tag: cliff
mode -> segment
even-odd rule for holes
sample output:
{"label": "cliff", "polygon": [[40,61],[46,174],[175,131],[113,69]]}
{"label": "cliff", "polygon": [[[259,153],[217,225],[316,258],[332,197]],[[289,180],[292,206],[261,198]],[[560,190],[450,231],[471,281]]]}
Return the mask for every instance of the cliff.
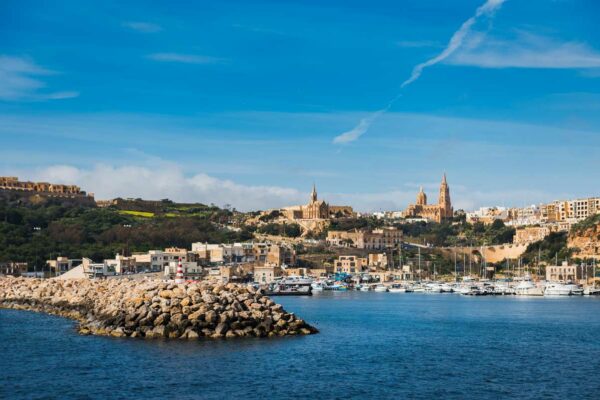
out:
{"label": "cliff", "polygon": [[574,250],[573,256],[578,257],[596,257],[600,256],[600,220],[599,222],[586,224],[587,225],[576,226],[571,230],[568,236],[567,243],[568,248]]}
{"label": "cliff", "polygon": [[178,285],[154,280],[135,281],[126,279],[104,280],[45,280],[7,277],[0,279],[0,308],[8,308],[44,312],[73,319],[79,322],[78,331],[83,334],[109,335],[119,337],[168,338],[193,339],[201,337],[219,338],[280,336],[317,333],[316,329],[294,315],[285,311],[283,307],[252,288],[235,284],[219,285],[204,283],[182,284]]}

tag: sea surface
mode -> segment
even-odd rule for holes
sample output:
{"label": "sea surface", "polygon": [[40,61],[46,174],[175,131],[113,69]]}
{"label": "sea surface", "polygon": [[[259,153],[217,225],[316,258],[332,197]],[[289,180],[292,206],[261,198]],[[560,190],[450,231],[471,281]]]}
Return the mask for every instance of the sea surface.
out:
{"label": "sea surface", "polygon": [[317,335],[268,339],[243,339],[189,342],[179,341],[151,341],[77,335],[74,322],[62,318],[24,311],[0,310],[0,399],[235,399],[346,399],[351,398],[406,399],[488,399],[509,398],[532,399],[600,399],[600,298],[580,298],[467,297],[454,294],[405,294],[350,292],[327,292],[310,297],[281,297],[276,300],[321,330]]}

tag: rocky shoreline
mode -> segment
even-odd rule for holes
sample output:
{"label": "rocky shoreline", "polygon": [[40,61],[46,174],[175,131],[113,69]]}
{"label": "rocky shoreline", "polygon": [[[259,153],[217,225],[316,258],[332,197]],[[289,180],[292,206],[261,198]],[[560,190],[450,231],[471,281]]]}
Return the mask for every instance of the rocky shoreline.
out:
{"label": "rocky shoreline", "polygon": [[82,334],[106,335],[117,337],[164,338],[181,339],[252,337],[269,337],[318,333],[316,329],[294,315],[285,311],[283,307],[251,287],[233,284],[226,285],[205,283],[177,284],[154,280],[135,281],[126,279],[102,280],[68,280],[17,278],[0,278],[0,308],[37,311],[69,318],[79,322],[78,331]]}

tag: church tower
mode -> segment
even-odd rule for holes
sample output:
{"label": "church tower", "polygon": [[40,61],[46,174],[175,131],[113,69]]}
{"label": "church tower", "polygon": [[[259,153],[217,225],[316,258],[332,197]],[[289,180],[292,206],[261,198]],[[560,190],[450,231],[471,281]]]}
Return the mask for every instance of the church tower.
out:
{"label": "church tower", "polygon": [[453,209],[451,203],[449,186],[448,186],[446,178],[446,174],[444,173],[442,181],[440,186],[439,201],[439,205],[442,219],[453,218]]}

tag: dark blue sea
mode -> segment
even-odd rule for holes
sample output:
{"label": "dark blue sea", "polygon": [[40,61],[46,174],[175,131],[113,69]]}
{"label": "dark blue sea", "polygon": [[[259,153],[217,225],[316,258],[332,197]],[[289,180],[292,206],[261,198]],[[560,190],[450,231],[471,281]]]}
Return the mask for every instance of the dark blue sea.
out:
{"label": "dark blue sea", "polygon": [[447,294],[329,293],[306,298],[277,298],[285,307],[318,327],[322,333],[310,336],[269,339],[244,339],[194,342],[121,339],[77,335],[74,322],[62,318],[22,311],[0,310],[0,399],[233,399],[346,399],[351,398],[406,399],[488,399],[509,398],[532,399],[600,399],[600,298],[559,298],[469,297]]}

